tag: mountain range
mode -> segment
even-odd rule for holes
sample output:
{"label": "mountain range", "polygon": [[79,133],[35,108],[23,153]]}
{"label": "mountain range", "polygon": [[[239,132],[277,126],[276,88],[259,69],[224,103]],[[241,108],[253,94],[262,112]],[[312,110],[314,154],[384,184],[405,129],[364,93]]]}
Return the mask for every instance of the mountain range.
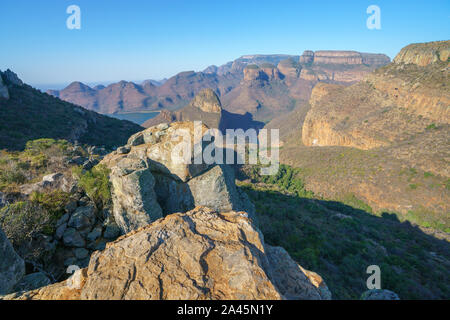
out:
{"label": "mountain range", "polygon": [[74,82],[61,91],[51,89],[48,93],[61,99],[104,114],[167,110],[174,111],[186,106],[202,89],[211,88],[220,98],[226,111],[242,114],[250,112],[257,121],[268,121],[283,112],[291,111],[301,101],[307,101],[315,84],[319,82],[328,82],[349,85],[361,80],[363,76],[377,68],[391,62],[388,56],[381,54],[360,53],[353,51],[306,51],[301,55],[247,55],[221,66],[211,66],[200,72],[189,71],[180,73],[162,82],[145,81],[141,84],[123,81],[105,86],[99,86],[92,88],[80,82]]}
{"label": "mountain range", "polygon": [[92,145],[103,146],[110,149],[124,143],[130,135],[143,129],[140,126],[128,121],[122,121],[91,111],[41,92],[22,82],[14,72],[8,70],[0,73],[0,148],[12,150],[23,150],[27,141],[41,138],[64,139],[73,142],[86,143]]}

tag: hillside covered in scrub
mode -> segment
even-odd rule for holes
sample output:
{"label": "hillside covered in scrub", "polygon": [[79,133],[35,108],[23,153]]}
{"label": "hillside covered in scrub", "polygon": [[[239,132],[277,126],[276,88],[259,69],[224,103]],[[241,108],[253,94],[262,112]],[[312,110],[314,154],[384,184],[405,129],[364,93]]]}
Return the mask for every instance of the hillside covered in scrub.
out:
{"label": "hillside covered in scrub", "polygon": [[119,120],[98,114],[41,92],[23,83],[12,71],[8,70],[0,74],[0,84],[4,94],[0,96],[0,149],[23,150],[27,141],[42,138],[65,139],[69,141],[83,143],[110,148],[123,144],[130,135],[142,129],[141,127],[131,122]]}

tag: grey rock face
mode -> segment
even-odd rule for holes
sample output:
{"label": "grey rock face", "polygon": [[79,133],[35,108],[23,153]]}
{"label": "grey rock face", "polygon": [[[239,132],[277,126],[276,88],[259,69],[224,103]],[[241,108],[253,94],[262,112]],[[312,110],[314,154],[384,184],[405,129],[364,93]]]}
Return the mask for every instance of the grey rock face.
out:
{"label": "grey rock face", "polygon": [[130,159],[124,159],[117,167],[113,168],[110,177],[112,185],[113,203],[113,215],[117,224],[124,234],[154,221],[162,216],[162,210],[158,203],[154,189],[155,181],[151,172],[147,169],[142,161],[130,161]]}
{"label": "grey rock face", "polygon": [[64,233],[63,238],[64,243],[66,246],[73,247],[85,247],[86,243],[82,236],[81,236],[79,232],[73,228],[67,228]]}
{"label": "grey rock face", "polygon": [[72,215],[68,223],[68,226],[74,228],[78,230],[84,230],[88,227],[90,229],[95,222],[95,208],[92,206],[86,206],[84,207],[79,207]]}
{"label": "grey rock face", "polygon": [[177,160],[182,129],[193,137],[194,125],[189,122],[180,122],[169,125],[164,123],[148,129],[134,135],[128,141],[129,152],[125,154],[113,153],[105,157],[102,163],[111,169],[110,180],[112,185],[113,207],[113,217],[124,234],[130,231],[149,224],[164,215],[191,210],[198,206],[205,206],[220,212],[233,211],[245,211],[255,223],[255,208],[246,195],[236,187],[235,182],[234,169],[229,165],[196,164],[193,160],[195,151],[191,144],[191,161],[184,162]]}
{"label": "grey rock face", "polygon": [[25,264],[22,258],[17,255],[8,239],[2,230],[0,228],[0,294],[6,294],[11,292],[11,291],[18,281],[22,278],[25,273]]}
{"label": "grey rock face", "polygon": [[36,272],[36,273],[29,274],[23,277],[17,284],[14,289],[14,292],[24,291],[28,291],[40,288],[48,285],[52,282],[50,280],[44,273],[40,272]]}
{"label": "grey rock face", "polygon": [[251,219],[255,220],[254,207],[246,196],[238,190],[235,184],[235,177],[233,168],[227,165],[217,165],[201,175],[192,179],[187,183],[194,199],[195,206],[205,206],[219,212],[232,211],[246,211]]}

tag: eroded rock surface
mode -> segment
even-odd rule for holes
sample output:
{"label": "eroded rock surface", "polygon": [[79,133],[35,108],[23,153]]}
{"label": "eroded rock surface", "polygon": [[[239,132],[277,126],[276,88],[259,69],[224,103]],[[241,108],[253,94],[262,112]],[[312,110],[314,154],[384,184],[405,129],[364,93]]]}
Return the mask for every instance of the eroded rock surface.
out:
{"label": "eroded rock surface", "polygon": [[132,232],[107,245],[105,251],[93,253],[88,269],[78,273],[78,288],[70,289],[65,282],[36,290],[14,298],[25,299],[102,299],[108,300],[131,299],[186,299],[190,300],[221,299],[330,299],[330,293],[320,276],[304,269],[295,263],[283,249],[271,247],[265,244],[262,235],[249,220],[245,212],[236,212],[218,213],[203,207],[198,207],[190,212],[170,215],[138,230]]}
{"label": "eroded rock surface", "polygon": [[[238,191],[235,185],[234,169],[225,165],[216,166],[203,162],[197,165],[194,160],[196,153],[194,142],[199,140],[208,128],[204,125],[199,128],[199,132],[195,133],[194,122],[176,122],[171,124],[162,124],[147,129],[131,137],[124,151],[116,152],[106,156],[102,163],[111,169],[110,179],[112,184],[113,206],[114,217],[123,234],[146,225],[165,215],[177,212],[184,212],[192,209],[196,206],[207,206],[219,212],[233,210],[246,210],[254,219],[254,207],[244,195]],[[178,147],[185,137],[189,138],[192,143],[186,149]],[[183,161],[184,152],[190,155],[187,162]]]}

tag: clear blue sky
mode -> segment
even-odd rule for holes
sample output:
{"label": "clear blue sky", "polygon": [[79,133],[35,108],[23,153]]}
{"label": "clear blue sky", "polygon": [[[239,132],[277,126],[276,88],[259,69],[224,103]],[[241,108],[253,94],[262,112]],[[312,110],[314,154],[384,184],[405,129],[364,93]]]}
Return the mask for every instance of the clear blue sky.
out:
{"label": "clear blue sky", "polygon": [[[313,1],[289,0],[132,0],[124,1],[102,0],[0,0],[0,69],[12,68],[25,81],[32,84],[53,84],[70,82],[76,80],[87,82],[126,80],[160,79],[187,70],[201,70],[212,64],[220,65],[245,54],[265,54],[274,53],[301,54],[305,49],[315,50],[328,49],[386,53],[392,58],[404,46],[410,43],[449,39],[450,0],[409,1],[395,0]],[[81,30],[70,30],[66,28],[66,7],[76,3],[81,9]],[[381,8],[382,30],[370,30],[366,29],[367,7],[374,4]]]}

